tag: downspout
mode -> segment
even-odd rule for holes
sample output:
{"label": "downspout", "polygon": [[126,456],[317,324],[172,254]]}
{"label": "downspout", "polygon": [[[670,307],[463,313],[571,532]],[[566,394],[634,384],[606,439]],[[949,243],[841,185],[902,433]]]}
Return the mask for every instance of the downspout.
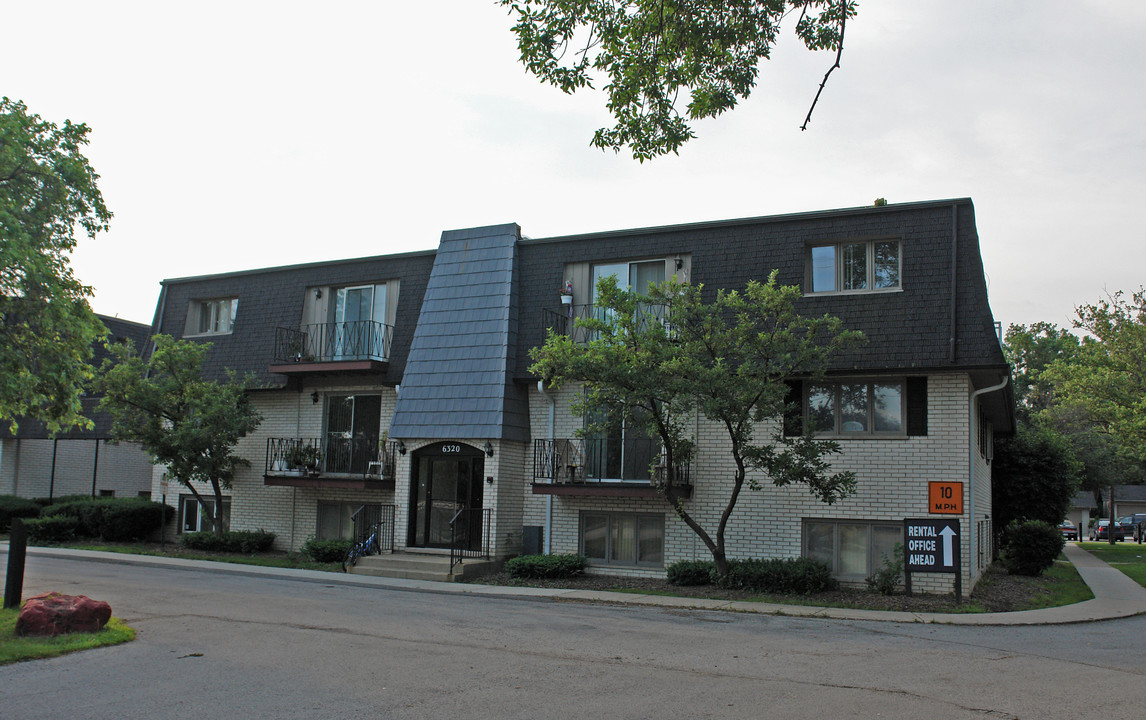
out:
{"label": "downspout", "polygon": [[956,325],[957,314],[956,309],[957,297],[958,225],[957,219],[958,205],[953,204],[951,225],[952,245],[950,288],[950,320],[949,361],[954,364],[956,357],[957,330]]}
{"label": "downspout", "polygon": [[[548,435],[551,446],[555,439],[555,416],[556,400],[545,389],[543,380],[539,380],[537,384],[538,391],[549,401]],[[552,494],[546,494],[546,509],[543,546],[544,545],[543,553],[547,555],[551,554],[551,535],[553,508],[553,498]]]}
{"label": "downspout", "polygon": [[977,552],[976,543],[977,533],[975,527],[975,510],[976,506],[975,487],[975,444],[977,435],[975,405],[977,398],[981,395],[1003,389],[1009,381],[1009,376],[1005,376],[999,384],[973,391],[969,396],[969,441],[968,445],[969,459],[969,495],[970,501],[968,534],[969,540],[970,558],[973,572],[977,568]]}

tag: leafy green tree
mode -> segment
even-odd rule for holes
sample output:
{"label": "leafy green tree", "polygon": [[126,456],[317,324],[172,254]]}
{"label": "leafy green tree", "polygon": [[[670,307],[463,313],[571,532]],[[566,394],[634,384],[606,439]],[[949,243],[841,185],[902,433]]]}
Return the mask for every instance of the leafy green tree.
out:
{"label": "leafy green tree", "polygon": [[1064,520],[1079,487],[1082,466],[1075,457],[1066,438],[1049,428],[1036,428],[1020,425],[1014,438],[1001,438],[996,441],[992,475],[994,525],[1000,530],[1005,528],[1013,521],[1039,520],[1056,526]]}
{"label": "leafy green tree", "polygon": [[1078,307],[1075,327],[1088,333],[1088,339],[1080,345],[1078,357],[1073,361],[1059,360],[1046,371],[1047,377],[1054,382],[1063,406],[1073,408],[1116,443],[1120,453],[1141,462],[1146,461],[1146,291],[1141,289],[1129,296],[1118,292],[1092,305]]}
{"label": "leafy green tree", "polygon": [[[729,567],[726,552],[726,529],[744,487],[759,489],[761,475],[776,485],[802,483],[821,501],[831,504],[854,491],[855,479],[851,472],[832,473],[828,457],[839,450],[836,443],[817,441],[806,435],[786,436],[782,429],[788,389],[785,381],[799,375],[817,376],[823,373],[832,352],[860,341],[860,333],[844,330],[836,317],[805,317],[795,311],[799,288],[777,286],[775,272],[766,283],[750,282],[743,292],[721,290],[708,303],[702,299],[703,287],[669,281],[649,287],[647,295],[619,290],[613,277],[602,278],[598,286],[598,318],[577,321],[594,339],[580,344],[551,331],[543,347],[532,350],[532,370],[555,388],[574,381],[584,386],[582,399],[574,403],[573,411],[591,419],[600,408],[611,408],[622,414],[625,425],[660,440],[662,454],[649,469],[655,486],[681,520],[698,535],[712,555],[719,576],[726,577]],[[688,427],[697,412],[726,432],[732,461],[726,502],[714,526],[706,527],[684,501],[677,472],[690,461],[695,448]],[[718,478],[704,478],[702,482],[719,482]],[[598,429],[591,422],[586,431]]]}
{"label": "leafy green tree", "polygon": [[105,395],[99,407],[109,412],[113,420],[112,434],[117,440],[139,442],[155,463],[165,465],[169,476],[184,485],[204,508],[208,508],[194,482],[206,483],[212,488],[214,514],[211,524],[217,535],[222,533],[223,489],[231,487],[236,468],[251,463],[233,452],[241,437],[255,429],[261,421],[261,416],[249,403],[244,386],[232,377],[226,382],[207,381],[201,378],[202,363],[211,345],[158,335],[154,337],[155,349],[146,360],[136,355],[129,344],[108,347],[115,357],[105,363],[95,387]]}
{"label": "leafy green tree", "polygon": [[0,98],[0,422],[6,421],[14,432],[19,417],[41,419],[52,432],[75,426],[90,427],[90,421],[82,416],[82,386],[94,373],[89,364],[93,343],[107,331],[88,305],[91,289],[74,277],[69,262],[78,226],[90,237],[107,228],[111,216],[96,185],[98,177],[82,153],[90,128],[66,120],[62,128],[28,112],[23,102]]}
{"label": "leafy green tree", "polygon": [[1029,325],[1010,325],[1004,339],[1004,352],[1013,369],[1013,385],[1020,412],[1021,419],[1029,419],[1032,413],[1036,413],[1049,409],[1055,404],[1054,383],[1043,374],[1055,362],[1071,363],[1078,357],[1080,342],[1078,338],[1067,330],[1047,322],[1039,322]]}
{"label": "leafy green tree", "polygon": [[[835,61],[820,84],[821,92],[832,70],[839,66],[847,20],[856,14],[855,0],[584,0],[498,0],[516,20],[514,31],[524,67],[541,80],[568,93],[593,85],[597,75],[606,77],[607,107],[617,124],[597,130],[591,144],[602,149],[628,147],[639,161],[678,151],[694,135],[687,121],[716,116],[735,107],[739,99],[747,98],[755,85],[760,61],[769,58],[784,21],[794,16],[795,32],[809,50],[836,50]],[[810,121],[811,108],[803,127]]]}

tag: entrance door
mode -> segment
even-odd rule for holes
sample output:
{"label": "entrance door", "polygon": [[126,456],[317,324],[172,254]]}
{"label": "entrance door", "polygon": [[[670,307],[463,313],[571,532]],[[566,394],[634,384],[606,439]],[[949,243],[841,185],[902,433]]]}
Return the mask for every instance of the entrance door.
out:
{"label": "entrance door", "polygon": [[328,395],[327,438],[325,453],[325,471],[329,473],[365,473],[369,462],[377,460],[380,425],[381,397],[377,395]]}
{"label": "entrance door", "polygon": [[481,549],[484,455],[478,448],[456,442],[444,442],[432,445],[415,452],[413,457],[411,512],[409,545],[416,547],[449,547],[452,535],[450,524],[454,520],[453,536],[461,548],[474,550]]}

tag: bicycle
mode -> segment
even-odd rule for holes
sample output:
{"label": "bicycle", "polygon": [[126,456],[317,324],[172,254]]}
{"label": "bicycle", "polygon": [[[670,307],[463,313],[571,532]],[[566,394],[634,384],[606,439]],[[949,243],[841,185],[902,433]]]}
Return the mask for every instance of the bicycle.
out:
{"label": "bicycle", "polygon": [[342,571],[347,572],[349,567],[353,567],[361,557],[374,554],[380,554],[379,535],[379,524],[376,523],[370,527],[368,535],[352,545],[342,563]]}

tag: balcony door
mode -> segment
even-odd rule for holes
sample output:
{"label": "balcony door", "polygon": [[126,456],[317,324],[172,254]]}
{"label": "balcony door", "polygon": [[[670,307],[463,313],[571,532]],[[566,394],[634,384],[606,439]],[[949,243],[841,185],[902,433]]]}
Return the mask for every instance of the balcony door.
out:
{"label": "balcony door", "polygon": [[[409,545],[415,547],[449,547],[452,536],[463,549],[476,549],[481,548],[484,454],[477,448],[458,442],[441,442],[413,452],[409,536]],[[451,521],[455,521],[451,530]]]}
{"label": "balcony door", "polygon": [[[592,296],[594,316],[600,319],[611,319],[598,307],[597,284],[601,279],[611,276],[615,277],[618,288],[622,290],[631,290],[641,295],[647,295],[650,283],[657,284],[664,282],[666,278],[666,263],[663,259],[651,261],[612,263],[594,265],[592,269]],[[639,310],[640,316],[663,314],[660,308],[642,305]]]}
{"label": "balcony door", "polygon": [[380,349],[375,347],[381,342],[381,325],[386,319],[386,284],[336,288],[332,311],[334,359],[364,359],[381,355]]}
{"label": "balcony door", "polygon": [[327,421],[325,457],[325,470],[329,473],[346,473],[361,474],[367,471],[369,462],[377,461],[380,431],[381,395],[330,395],[327,399]]}

